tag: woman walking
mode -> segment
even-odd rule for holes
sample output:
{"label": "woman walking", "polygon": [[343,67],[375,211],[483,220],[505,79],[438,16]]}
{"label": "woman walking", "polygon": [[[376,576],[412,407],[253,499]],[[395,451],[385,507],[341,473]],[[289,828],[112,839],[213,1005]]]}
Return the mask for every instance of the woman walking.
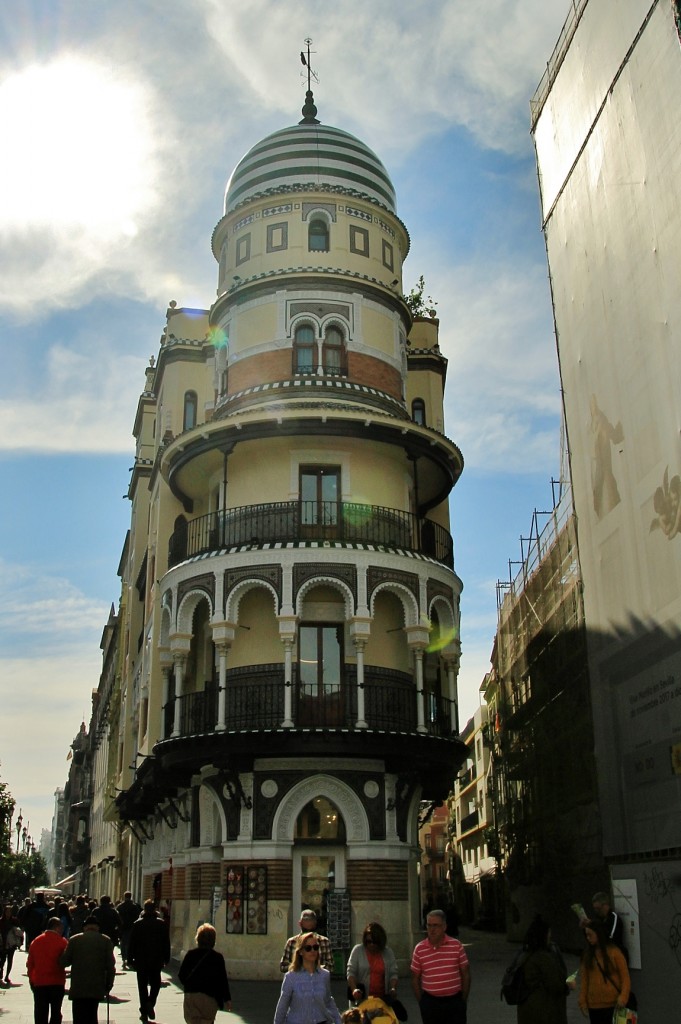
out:
{"label": "woman walking", "polygon": [[[21,947],[24,937],[17,918],[14,914],[12,905],[8,903],[4,905],[0,921],[0,987],[10,987],[10,975],[16,950]],[[5,971],[5,976],[3,982],[3,967]]]}
{"label": "woman walking", "polygon": [[394,954],[387,944],[387,936],[383,927],[378,922],[371,922],[365,927],[362,937],[362,943],[355,945],[351,951],[347,966],[348,996],[353,1000],[363,999],[367,996],[376,996],[384,1000],[388,997],[395,996],[398,982],[398,965]]}
{"label": "woman walking", "polygon": [[274,1024],[341,1024],[340,1015],[331,993],[329,972],[320,966],[319,959],[320,943],[319,936],[312,932],[305,932],[298,937],[292,961],[288,971],[283,980],[281,992],[274,1015]]}
{"label": "woman walking", "polygon": [[611,1024],[614,1007],[625,1007],[630,995],[630,979],[627,965],[624,955],[610,940],[600,922],[590,921],[583,926],[587,945],[581,959],[579,1005],[585,1017],[588,1016],[591,1024]]}
{"label": "woman walking", "polygon": [[207,923],[199,927],[195,935],[196,948],[187,952],[180,967],[178,977],[185,991],[183,1009],[185,1021],[189,1024],[212,1024],[219,1009],[232,1009],[230,988],[223,955],[214,949],[216,938],[216,929]]}
{"label": "woman walking", "polygon": [[528,955],[523,964],[523,972],[529,995],[517,1008],[517,1024],[567,1024],[567,1015],[566,1002],[568,990],[566,982],[566,969],[558,948],[551,943],[550,925],[538,915],[533,921],[525,936],[524,948]]}

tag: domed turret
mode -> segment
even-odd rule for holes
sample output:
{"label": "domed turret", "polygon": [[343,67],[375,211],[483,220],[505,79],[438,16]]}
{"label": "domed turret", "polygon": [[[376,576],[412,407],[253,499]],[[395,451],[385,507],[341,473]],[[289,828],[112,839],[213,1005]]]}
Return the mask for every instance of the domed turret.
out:
{"label": "domed turret", "polygon": [[286,192],[295,187],[322,187],[372,201],[394,213],[396,209],[395,190],[384,165],[370,148],[347,132],[309,120],[304,120],[299,124],[273,133],[254,146],[238,164],[227,185],[225,200],[225,215],[242,203],[257,196]]}

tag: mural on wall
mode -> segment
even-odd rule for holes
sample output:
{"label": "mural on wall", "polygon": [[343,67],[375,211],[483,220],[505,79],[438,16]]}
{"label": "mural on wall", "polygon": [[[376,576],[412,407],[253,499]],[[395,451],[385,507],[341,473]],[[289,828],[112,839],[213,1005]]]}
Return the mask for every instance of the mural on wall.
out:
{"label": "mural on wall", "polygon": [[669,480],[669,470],[667,466],[664,473],[662,486],[656,488],[653,498],[653,505],[656,516],[651,520],[650,533],[660,529],[668,540],[673,539],[681,530],[681,476],[675,475]]}
{"label": "mural on wall", "polygon": [[592,444],[592,455],[591,478],[594,510],[599,520],[609,513],[621,500],[612,464],[612,446],[622,444],[624,437],[621,421],[613,426],[600,408],[595,395],[593,393],[590,400],[591,420],[590,425]]}

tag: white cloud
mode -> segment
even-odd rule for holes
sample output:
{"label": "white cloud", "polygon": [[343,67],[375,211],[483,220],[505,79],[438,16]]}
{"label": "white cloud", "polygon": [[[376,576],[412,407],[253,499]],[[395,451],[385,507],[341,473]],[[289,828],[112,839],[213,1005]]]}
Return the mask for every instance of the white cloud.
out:
{"label": "white cloud", "polygon": [[[482,9],[463,0],[439,0],[427,4],[396,5],[390,0],[347,0],[325,8],[322,17],[317,0],[300,0],[294,12],[275,0],[253,0],[247,5],[225,5],[217,0],[203,0],[208,28],[228,59],[235,83],[246,84],[260,103],[291,114],[284,56],[290,54],[291,67],[308,29],[314,38],[312,65],[321,75],[315,94],[324,121],[331,122],[341,112],[367,131],[367,136],[381,149],[405,154],[446,125],[465,125],[484,146],[516,153],[519,136],[529,131],[529,103],[565,16],[543,0],[489,0]],[[253,24],[267,25],[268,31],[259,36],[257,47],[253,47]]]}
{"label": "white cloud", "polygon": [[[3,647],[8,648],[16,638],[34,637],[33,647],[63,650],[86,636],[90,641],[93,635],[99,636],[108,615],[108,606],[91,600],[67,579],[41,573],[33,567],[17,565],[2,561],[0,565],[0,620],[4,634]],[[51,687],[49,675],[42,677],[43,685]],[[12,696],[9,690],[3,695],[3,703]],[[39,688],[41,684],[37,677],[34,685]]]}
{"label": "white cloud", "polygon": [[425,273],[429,289],[439,298],[440,348],[449,361],[445,406],[447,433],[461,448],[467,466],[508,472],[544,469],[549,473],[557,461],[560,395],[548,291],[544,270],[520,260],[515,262],[492,254],[485,260],[476,259],[462,266],[450,265],[436,255]]}
{"label": "white cloud", "polygon": [[[134,444],[131,428],[138,397],[144,386],[145,360],[118,352],[102,338],[90,340],[88,351],[67,348],[64,344],[56,344],[46,352],[43,382],[34,386],[29,395],[14,394],[0,400],[0,451],[71,452],[132,452]],[[21,431],[15,428],[20,421]]]}
{"label": "white cloud", "polygon": [[39,840],[41,828],[50,828],[54,789],[65,785],[68,768],[66,757],[79,723],[90,719],[90,693],[98,685],[102,664],[99,640],[109,609],[105,604],[90,599],[68,580],[61,577],[43,575],[33,567],[12,564],[4,561],[0,565],[0,622],[2,626],[2,695],[3,737],[0,776],[22,808],[25,823],[29,822],[34,840]]}

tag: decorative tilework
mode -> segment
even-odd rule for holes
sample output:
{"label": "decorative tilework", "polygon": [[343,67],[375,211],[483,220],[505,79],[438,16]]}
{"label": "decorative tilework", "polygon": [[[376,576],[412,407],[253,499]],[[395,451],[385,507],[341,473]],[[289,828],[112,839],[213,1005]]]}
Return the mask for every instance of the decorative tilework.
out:
{"label": "decorative tilework", "polygon": [[368,222],[372,222],[373,220],[372,214],[353,207],[347,206],[346,211],[348,215],[361,219]]}

